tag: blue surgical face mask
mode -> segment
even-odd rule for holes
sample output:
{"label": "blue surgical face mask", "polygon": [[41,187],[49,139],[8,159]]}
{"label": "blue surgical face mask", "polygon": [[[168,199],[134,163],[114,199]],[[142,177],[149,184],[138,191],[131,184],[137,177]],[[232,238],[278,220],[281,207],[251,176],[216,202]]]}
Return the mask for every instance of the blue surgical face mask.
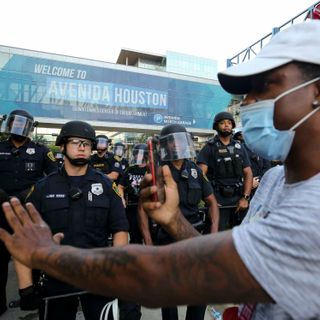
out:
{"label": "blue surgical face mask", "polygon": [[318,111],[320,107],[318,107],[309,113],[288,130],[277,130],[274,126],[274,120],[273,122],[275,104],[278,100],[287,95],[320,79],[320,76],[314,79],[299,85],[284,92],[274,99],[264,100],[240,108],[240,113],[243,129],[243,134],[246,145],[247,144],[248,148],[267,160],[278,160],[285,161],[291,148],[295,134],[295,129],[304,122],[316,112]]}

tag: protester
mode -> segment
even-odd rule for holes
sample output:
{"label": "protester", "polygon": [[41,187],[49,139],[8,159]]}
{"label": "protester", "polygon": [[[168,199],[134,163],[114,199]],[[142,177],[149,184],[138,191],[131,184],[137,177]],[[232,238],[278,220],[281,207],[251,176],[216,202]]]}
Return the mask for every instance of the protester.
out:
{"label": "protester", "polygon": [[[163,167],[166,185],[166,200],[164,204],[147,200],[156,187],[145,187],[141,192],[144,209],[177,240],[195,237],[171,245],[159,247],[133,245],[120,248],[97,249],[89,250],[57,245],[52,240],[52,233],[29,203],[26,212],[16,199],[3,205],[6,216],[14,231],[13,236],[1,229],[0,236],[13,256],[28,266],[43,269],[53,276],[96,293],[134,300],[151,307],[185,304],[226,303],[248,303],[239,307],[238,319],[320,319],[320,231],[319,209],[320,187],[320,54],[320,21],[311,21],[294,25],[275,35],[254,59],[218,74],[219,80],[224,89],[233,94],[246,94],[241,113],[244,136],[249,147],[267,160],[276,159],[283,161],[285,165],[272,168],[266,172],[253,199],[243,224],[228,231],[200,237],[178,210],[179,198],[177,188],[167,167]],[[150,174],[145,181],[150,183]]]}

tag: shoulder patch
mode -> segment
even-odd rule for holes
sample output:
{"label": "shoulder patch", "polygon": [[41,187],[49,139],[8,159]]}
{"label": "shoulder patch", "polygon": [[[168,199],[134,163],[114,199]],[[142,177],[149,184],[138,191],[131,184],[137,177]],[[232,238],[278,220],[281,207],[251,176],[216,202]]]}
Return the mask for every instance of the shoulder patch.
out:
{"label": "shoulder patch", "polygon": [[52,152],[53,151],[49,151],[47,154],[47,156],[51,161],[55,162],[56,160]]}
{"label": "shoulder patch", "polygon": [[112,184],[112,188],[115,193],[121,198],[121,196],[119,192],[118,187],[114,181]]}

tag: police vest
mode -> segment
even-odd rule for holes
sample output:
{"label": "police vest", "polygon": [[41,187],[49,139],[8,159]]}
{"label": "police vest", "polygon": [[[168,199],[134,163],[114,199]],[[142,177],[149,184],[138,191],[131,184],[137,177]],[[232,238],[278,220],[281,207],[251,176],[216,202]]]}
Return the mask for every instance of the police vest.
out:
{"label": "police vest", "polygon": [[242,149],[241,144],[234,140],[231,140],[230,144],[226,146],[219,139],[215,138],[207,142],[211,146],[213,161],[213,168],[208,168],[208,173],[209,179],[217,184],[224,184],[232,182],[236,183],[242,180],[243,176],[243,153]]}

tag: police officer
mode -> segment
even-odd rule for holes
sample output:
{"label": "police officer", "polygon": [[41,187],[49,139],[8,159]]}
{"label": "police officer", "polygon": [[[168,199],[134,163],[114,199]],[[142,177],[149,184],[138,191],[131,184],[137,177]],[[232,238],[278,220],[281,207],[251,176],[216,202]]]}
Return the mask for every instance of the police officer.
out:
{"label": "police officer", "polygon": [[148,151],[147,144],[141,143],[134,146],[132,150],[132,156],[129,167],[124,173],[120,180],[118,187],[120,192],[123,196],[125,200],[126,208],[126,212],[130,227],[129,231],[130,237],[130,243],[143,243],[142,237],[138,223],[137,217],[138,201],[139,200],[140,184],[143,178],[147,171]]}
{"label": "police officer", "polygon": [[117,161],[120,163],[122,171],[119,175],[119,177],[115,181],[117,184],[118,185],[123,174],[128,168],[129,167],[129,163],[125,156],[126,147],[125,146],[122,142],[118,142],[114,144],[113,151],[115,161]]}
{"label": "police officer", "polygon": [[[132,152],[132,156],[129,167],[125,170],[124,174],[120,177],[118,187],[119,191],[125,202],[126,213],[129,224],[130,245],[131,244],[143,243],[141,233],[138,222],[138,204],[140,189],[140,184],[147,171],[148,151],[146,144],[141,143],[134,146]],[[120,301],[120,309],[121,319],[136,320],[141,319],[141,306],[135,303],[126,301]]]}
{"label": "police officer", "polygon": [[240,129],[234,131],[233,138],[236,140],[240,142],[247,152],[249,158],[252,171],[253,175],[252,189],[251,193],[251,197],[253,196],[259,185],[261,179],[264,174],[267,170],[271,168],[271,161],[266,160],[261,157],[253,151],[248,148],[243,137],[242,132]]}
{"label": "police officer", "polygon": [[[118,246],[127,244],[128,238],[128,225],[121,199],[115,186],[104,174],[88,165],[90,158],[91,152],[96,142],[94,129],[87,123],[80,121],[70,121],[63,126],[56,142],[65,156],[64,165],[60,170],[47,176],[36,184],[28,200],[32,202],[37,208],[54,233],[62,232],[64,237],[61,243],[65,245],[70,245],[82,248],[97,248],[107,246],[107,233],[113,234],[113,245]],[[82,309],[86,319],[99,319],[102,308],[110,299],[90,294],[85,294],[49,300],[47,312],[47,320],[66,319],[75,319],[78,305],[78,297],[81,301]],[[43,288],[43,295],[52,296],[81,291],[51,277],[46,277]],[[40,319],[44,317],[44,302],[40,307]]]}
{"label": "police officer", "polygon": [[[191,160],[195,155],[194,147],[191,135],[187,132],[186,128],[178,124],[171,124],[166,126],[161,130],[159,139],[160,149],[160,154],[163,164],[168,164],[171,170],[173,178],[178,186],[179,196],[180,200],[179,207],[187,220],[196,227],[202,224],[202,218],[198,213],[198,204],[203,199],[208,207],[208,213],[212,221],[211,232],[216,232],[218,228],[219,210],[210,183],[203,174],[201,169]],[[204,317],[206,306],[188,306],[187,310],[186,319],[191,320],[203,319]],[[174,241],[164,229],[160,227],[157,236],[157,240],[160,245],[170,244]],[[178,315],[177,308],[162,308],[162,320],[178,319]]]}
{"label": "police officer", "polygon": [[250,195],[252,187],[252,173],[248,156],[245,150],[240,143],[232,138],[232,131],[235,127],[235,122],[232,115],[228,112],[220,112],[214,117],[213,128],[218,134],[205,145],[198,155],[197,162],[212,184],[216,198],[220,206],[220,210],[219,231],[225,230],[242,220],[249,205]]}
{"label": "police officer", "polygon": [[123,172],[120,161],[116,160],[112,152],[108,152],[109,143],[110,141],[107,136],[103,135],[98,135],[96,138],[96,147],[97,153],[92,156],[90,162],[92,166],[96,169],[100,170],[110,178],[111,180],[116,181]]}
{"label": "police officer", "polygon": [[[0,143],[0,189],[2,189],[10,196],[15,196],[23,200],[26,196],[31,186],[43,176],[57,170],[57,166],[53,155],[46,146],[32,141],[29,137],[36,124],[32,115],[23,110],[14,110],[9,115],[6,120],[4,132],[9,135],[8,140],[2,141]],[[9,255],[1,243],[0,245],[0,316],[7,309],[6,304],[6,286],[8,270]],[[24,267],[17,263],[16,267],[18,274],[20,293],[23,297],[20,304],[21,308],[27,310],[36,307],[28,302],[27,299],[33,295],[33,290],[29,283],[25,283],[23,279],[19,276],[19,270]]]}

